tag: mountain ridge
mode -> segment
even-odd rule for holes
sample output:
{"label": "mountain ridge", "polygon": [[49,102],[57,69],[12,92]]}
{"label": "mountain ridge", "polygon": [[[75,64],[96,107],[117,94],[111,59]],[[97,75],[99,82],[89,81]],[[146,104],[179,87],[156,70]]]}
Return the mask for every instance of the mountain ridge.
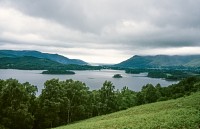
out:
{"label": "mountain ridge", "polygon": [[38,58],[48,59],[62,64],[72,64],[83,65],[87,65],[88,63],[79,59],[70,59],[62,55],[57,54],[45,53],[39,51],[33,50],[0,50],[0,58],[5,57],[19,57],[30,56]]}
{"label": "mountain ridge", "polygon": [[139,68],[147,68],[164,67],[173,67],[177,66],[190,67],[200,67],[200,55],[154,55],[156,56],[152,55],[144,56],[140,55],[136,55],[120,63],[113,65],[118,67]]}

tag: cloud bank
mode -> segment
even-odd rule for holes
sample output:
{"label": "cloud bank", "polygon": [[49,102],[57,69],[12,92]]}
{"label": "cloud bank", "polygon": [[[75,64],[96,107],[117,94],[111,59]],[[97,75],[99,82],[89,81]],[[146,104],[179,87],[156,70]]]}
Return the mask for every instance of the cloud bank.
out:
{"label": "cloud bank", "polygon": [[0,49],[33,50],[37,50],[41,51],[61,54],[71,58],[78,58],[88,62],[109,63],[116,63],[126,59],[136,54],[143,55],[168,54],[172,55],[177,54],[200,54],[200,0],[175,0],[160,0],[142,0],[138,1],[134,0],[62,0],[43,0],[39,1],[33,0],[22,0],[18,1],[14,0],[0,0]]}

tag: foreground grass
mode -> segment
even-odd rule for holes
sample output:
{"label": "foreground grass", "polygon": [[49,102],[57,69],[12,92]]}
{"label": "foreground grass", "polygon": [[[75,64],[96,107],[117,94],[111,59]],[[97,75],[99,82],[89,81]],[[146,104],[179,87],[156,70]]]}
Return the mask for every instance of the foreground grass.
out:
{"label": "foreground grass", "polygon": [[182,129],[199,129],[200,127],[200,91],[189,96],[180,98],[179,99],[160,102],[134,107],[126,110],[114,113],[107,115],[95,117],[87,120],[82,121],[72,124],[55,128],[58,129],[161,129],[159,128],[166,129],[175,129],[173,128]]}

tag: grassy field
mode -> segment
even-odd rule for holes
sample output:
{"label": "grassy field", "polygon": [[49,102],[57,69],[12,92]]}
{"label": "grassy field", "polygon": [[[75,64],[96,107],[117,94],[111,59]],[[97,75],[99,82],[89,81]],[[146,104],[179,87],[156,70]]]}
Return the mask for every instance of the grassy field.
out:
{"label": "grassy field", "polygon": [[200,91],[189,96],[173,100],[166,101],[149,104],[144,105],[135,107],[122,111],[114,113],[107,115],[100,116],[89,119],[72,124],[55,128],[58,129],[162,129],[175,129],[173,128],[180,129],[199,129],[200,127]]}

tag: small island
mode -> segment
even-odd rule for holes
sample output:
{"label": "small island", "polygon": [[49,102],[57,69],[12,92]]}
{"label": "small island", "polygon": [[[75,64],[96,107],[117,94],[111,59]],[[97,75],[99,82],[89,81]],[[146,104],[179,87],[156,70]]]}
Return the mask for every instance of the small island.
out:
{"label": "small island", "polygon": [[115,78],[122,78],[122,75],[120,74],[116,74],[112,77]]}
{"label": "small island", "polygon": [[43,71],[42,74],[63,74],[72,75],[76,73],[74,71],[60,70],[46,70],[48,71]]}

